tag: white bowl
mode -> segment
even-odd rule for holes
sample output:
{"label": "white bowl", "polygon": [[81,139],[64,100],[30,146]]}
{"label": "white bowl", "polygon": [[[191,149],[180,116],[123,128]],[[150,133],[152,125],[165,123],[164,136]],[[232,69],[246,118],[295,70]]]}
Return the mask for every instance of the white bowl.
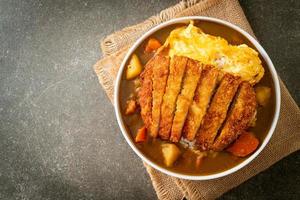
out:
{"label": "white bowl", "polygon": [[[115,87],[114,94],[115,111],[118,123],[123,135],[130,146],[139,157],[149,165],[158,170],[168,175],[173,176],[179,178],[191,180],[206,180],[218,178],[231,174],[244,167],[257,157],[267,144],[272,136],[278,120],[280,109],[281,99],[279,82],[277,73],[271,60],[266,52],[260,44],[250,35],[246,32],[240,28],[228,22],[219,19],[207,17],[197,16],[186,17],[178,18],[165,22],[156,26],[147,32],[137,40],[127,53],[121,65],[117,75]],[[209,175],[187,175],[171,171],[158,165],[146,157],[143,152],[138,149],[134,143],[131,135],[127,131],[121,115],[119,90],[122,77],[127,61],[135,50],[141,45],[143,41],[157,31],[168,26],[180,23],[186,23],[191,20],[198,21],[203,21],[212,22],[223,25],[238,32],[248,39],[256,48],[266,63],[266,65],[269,69],[271,74],[275,90],[275,110],[271,126],[264,140],[258,149],[249,157],[239,164],[234,167],[224,171],[217,173]]]}

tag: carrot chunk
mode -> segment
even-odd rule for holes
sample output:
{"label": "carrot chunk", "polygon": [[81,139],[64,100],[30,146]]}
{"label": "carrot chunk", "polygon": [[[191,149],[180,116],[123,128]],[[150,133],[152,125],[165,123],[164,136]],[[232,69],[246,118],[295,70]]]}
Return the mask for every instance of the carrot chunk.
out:
{"label": "carrot chunk", "polygon": [[143,126],[143,127],[139,129],[135,138],[135,142],[145,142],[147,139],[147,130],[145,126]]}
{"label": "carrot chunk", "polygon": [[249,132],[243,132],[239,137],[228,149],[227,147],[227,151],[238,157],[244,157],[254,152],[257,148],[259,144],[259,140],[257,139],[253,133]]}
{"label": "carrot chunk", "polygon": [[147,44],[145,48],[145,52],[150,53],[155,51],[162,46],[160,42],[156,39],[154,38],[150,38],[147,43]]}

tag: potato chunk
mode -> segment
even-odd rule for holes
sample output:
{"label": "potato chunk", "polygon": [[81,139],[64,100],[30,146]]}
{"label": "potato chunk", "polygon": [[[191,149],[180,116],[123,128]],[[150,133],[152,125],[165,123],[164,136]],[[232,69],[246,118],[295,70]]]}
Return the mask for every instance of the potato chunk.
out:
{"label": "potato chunk", "polygon": [[126,79],[129,80],[134,78],[138,76],[142,71],[142,66],[138,57],[136,54],[133,54],[131,58],[128,66],[127,67],[126,75]]}
{"label": "potato chunk", "polygon": [[263,86],[260,86],[255,89],[257,102],[261,105],[264,106],[266,106],[268,103],[271,96],[271,88]]}
{"label": "potato chunk", "polygon": [[166,144],[163,144],[162,147],[162,151],[164,159],[164,162],[167,167],[171,167],[178,158],[180,156],[181,152],[179,148],[174,144],[169,144],[170,143]]}

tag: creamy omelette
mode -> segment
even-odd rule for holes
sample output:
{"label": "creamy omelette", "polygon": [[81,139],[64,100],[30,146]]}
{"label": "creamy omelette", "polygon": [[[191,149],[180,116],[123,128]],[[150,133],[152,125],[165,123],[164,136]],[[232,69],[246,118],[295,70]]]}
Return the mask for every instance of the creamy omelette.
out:
{"label": "creamy omelette", "polygon": [[188,57],[192,59],[200,61],[205,64],[210,64],[215,66],[222,70],[222,71],[241,76],[243,80],[248,81],[253,85],[259,82],[264,74],[264,69],[263,67],[257,51],[256,51],[245,44],[238,45],[234,45],[228,44],[227,40],[221,37],[213,36],[205,33],[199,28],[193,25],[193,21],[187,26],[177,28],[171,32],[164,45],[165,47],[169,46],[169,55],[171,58],[175,55]]}

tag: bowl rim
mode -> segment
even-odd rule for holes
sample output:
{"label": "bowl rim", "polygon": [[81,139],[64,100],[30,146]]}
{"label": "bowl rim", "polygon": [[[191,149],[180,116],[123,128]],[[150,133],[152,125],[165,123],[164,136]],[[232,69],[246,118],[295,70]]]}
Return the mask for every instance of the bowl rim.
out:
{"label": "bowl rim", "polygon": [[[136,154],[145,162],[152,167],[156,169],[165,174],[175,177],[183,179],[192,180],[209,180],[218,178],[226,176],[235,172],[239,170],[247,165],[256,158],[265,147],[268,143],[273,134],[277,124],[279,116],[280,111],[281,99],[281,94],[278,75],[272,62],[270,58],[264,49],[255,38],[241,28],[229,22],[222,20],[210,17],[198,16],[187,16],[169,20],[158,25],[152,28],[142,35],[131,47],[126,54],[120,66],[116,79],[114,91],[114,107],[117,120],[119,126],[121,130],[122,134],[127,142]],[[158,165],[143,155],[143,152],[138,149],[131,138],[131,134],[126,131],[125,125],[123,121],[120,107],[119,96],[120,85],[122,77],[123,72],[128,59],[137,48],[144,40],[157,31],[165,27],[173,24],[186,22],[192,20],[196,20],[212,22],[220,24],[228,27],[238,32],[244,36],[254,45],[261,56],[265,61],[266,65],[269,69],[271,74],[274,86],[275,92],[275,110],[271,126],[263,142],[257,150],[253,154],[243,161],[237,165],[227,170],[213,174],[205,175],[191,175],[183,174],[171,171]]]}

